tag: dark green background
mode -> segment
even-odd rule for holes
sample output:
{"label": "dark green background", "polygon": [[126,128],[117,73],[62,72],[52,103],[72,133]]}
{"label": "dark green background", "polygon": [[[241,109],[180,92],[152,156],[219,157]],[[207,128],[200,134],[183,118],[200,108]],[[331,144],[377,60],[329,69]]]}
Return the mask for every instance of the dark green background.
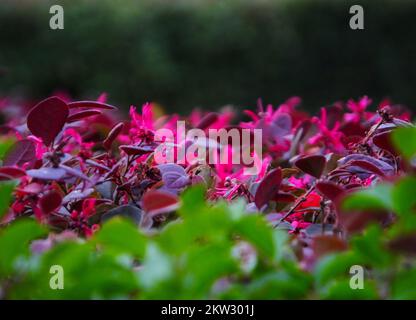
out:
{"label": "dark green background", "polygon": [[[411,107],[416,104],[415,85],[416,81],[416,1],[381,0],[373,1],[302,0],[272,1],[128,1],[78,1],[3,1],[0,5],[0,93],[18,95],[40,99],[57,89],[67,89],[75,98],[95,98],[102,90],[109,93],[109,101],[127,108],[130,103],[138,105],[150,99],[162,104],[168,112],[183,112],[197,106],[213,109],[228,104],[244,107],[254,107],[257,98],[262,97],[264,101],[276,104],[293,95],[302,96],[306,108],[315,109],[321,105],[367,94],[376,99],[388,97]],[[354,31],[349,28],[349,6],[360,3],[365,9],[365,31]],[[65,29],[61,31],[49,30],[50,4],[63,4],[65,11]]]}

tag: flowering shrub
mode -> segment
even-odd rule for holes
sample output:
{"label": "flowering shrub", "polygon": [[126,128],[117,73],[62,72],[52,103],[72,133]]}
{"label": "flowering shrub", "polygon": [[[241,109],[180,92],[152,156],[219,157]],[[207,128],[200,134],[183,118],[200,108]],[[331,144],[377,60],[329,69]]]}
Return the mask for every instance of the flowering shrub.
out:
{"label": "flowering shrub", "polygon": [[[128,121],[119,121],[112,105],[107,104],[105,94],[96,101],[71,101],[62,94],[46,99],[27,111],[23,105],[19,108],[6,99],[0,102],[2,118],[0,150],[0,294],[2,298],[54,298],[67,299],[112,298],[170,299],[193,298],[271,299],[288,298],[416,298],[412,285],[416,280],[416,220],[415,179],[416,129],[410,122],[410,113],[403,107],[383,100],[374,112],[368,110],[373,101],[366,97],[322,108],[317,118],[298,110],[299,98],[292,98],[276,108],[259,101],[257,112],[246,110],[247,119],[237,124],[233,121],[234,112],[226,109],[219,113],[192,112],[189,117],[163,115],[157,106],[145,104],[140,111],[131,106]],[[175,131],[178,120],[184,120],[187,127],[205,131],[216,128],[262,129],[262,154],[254,157],[260,169],[257,175],[244,175],[245,164],[232,163],[200,164],[155,163],[154,152],[161,142],[154,138],[156,130],[163,128]],[[52,290],[49,284],[51,266],[62,266],[65,276],[65,290]],[[361,288],[352,288],[350,269],[359,265],[366,271]],[[20,122],[26,112],[27,122]]]}

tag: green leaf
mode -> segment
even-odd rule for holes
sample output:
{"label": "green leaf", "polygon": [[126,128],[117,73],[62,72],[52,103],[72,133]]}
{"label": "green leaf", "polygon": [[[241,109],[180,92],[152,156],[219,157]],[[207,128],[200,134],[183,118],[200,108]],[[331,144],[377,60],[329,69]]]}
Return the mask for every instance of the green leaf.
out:
{"label": "green leaf", "polygon": [[275,256],[275,244],[273,236],[273,228],[267,224],[266,220],[261,216],[253,214],[251,215],[247,215],[237,221],[234,228],[235,228],[235,232],[255,246],[261,253],[267,257],[271,257]]}
{"label": "green leaf", "polygon": [[287,231],[279,230],[275,229],[273,233],[273,238],[275,249],[275,254],[273,258],[275,262],[279,263],[283,261],[294,260],[296,259],[295,255],[292,249],[288,240],[289,238]]}
{"label": "green leaf", "polygon": [[34,220],[22,220],[14,223],[12,225],[1,231],[0,236],[0,276],[9,274],[13,270],[14,264],[18,258],[28,256],[29,252],[29,242],[46,234],[46,230]]}
{"label": "green leaf", "polygon": [[145,257],[143,264],[142,269],[139,274],[140,283],[144,290],[153,290],[158,287],[162,288],[161,283],[168,281],[175,276],[174,264],[173,258],[159,248],[156,244],[152,242],[148,244]]}
{"label": "green leaf", "polygon": [[197,247],[193,247],[186,256],[184,267],[181,271],[183,272],[183,289],[184,291],[181,298],[208,298],[208,293],[216,280],[235,272],[238,270],[237,262],[233,258],[231,254],[231,243],[223,242],[219,244]]}
{"label": "green leaf", "polygon": [[195,243],[195,239],[197,238],[197,232],[199,231],[189,227],[189,224],[187,224],[182,221],[173,221],[166,226],[159,235],[157,241],[160,246],[163,250],[172,254],[179,254]]}
{"label": "green leaf", "polygon": [[206,208],[205,195],[205,188],[201,185],[197,185],[190,188],[186,189],[182,196],[182,203],[180,209],[178,210],[179,214],[185,217],[193,216],[199,213],[201,209]]}
{"label": "green leaf", "polygon": [[347,278],[332,282],[325,290],[322,290],[320,297],[321,299],[342,300],[374,300],[379,298],[379,295],[375,283],[371,281],[364,281],[362,289],[352,289],[350,286],[350,278]]}
{"label": "green leaf", "polygon": [[241,299],[298,299],[305,298],[306,295],[310,286],[310,278],[304,274],[299,274],[295,275],[282,270],[268,273],[258,277],[246,288],[242,288],[244,296]]}
{"label": "green leaf", "polygon": [[2,160],[5,155],[10,149],[14,143],[14,140],[12,139],[3,139],[1,140],[0,141],[0,160]]}
{"label": "green leaf", "polygon": [[389,253],[387,249],[382,242],[383,236],[383,232],[381,228],[377,225],[372,225],[361,235],[355,237],[351,240],[352,248],[355,249],[354,251],[362,260],[366,265],[377,266],[375,267],[382,268],[388,266],[392,261],[392,257]]}
{"label": "green leaf", "polygon": [[416,300],[416,292],[415,288],[416,278],[416,268],[412,267],[414,268],[410,270],[406,270],[402,271],[396,275],[392,283],[391,292],[391,296],[393,299],[404,300]]}
{"label": "green leaf", "polygon": [[392,191],[393,205],[395,212],[401,217],[405,218],[415,214],[416,210],[416,199],[415,195],[416,185],[416,177],[406,177],[398,182],[394,187]]}
{"label": "green leaf", "polygon": [[[138,287],[138,282],[133,270],[131,263],[126,264],[123,260],[111,254],[108,254],[104,251],[97,251],[92,242],[73,242],[72,241],[58,244],[42,256],[39,263],[40,267],[33,270],[27,275],[12,289],[12,298],[37,299],[105,299],[128,298]],[[62,267],[64,274],[64,290],[51,290],[49,283],[52,276],[50,272],[50,268],[55,265]]]}
{"label": "green leaf", "polygon": [[117,253],[127,253],[132,255],[137,258],[143,258],[144,256],[147,238],[144,235],[140,233],[137,227],[130,221],[117,218],[114,218],[103,225],[102,229],[98,232],[94,238],[97,243],[103,245],[105,249],[113,251]]}
{"label": "green leaf", "polygon": [[379,184],[379,185],[353,193],[345,198],[342,203],[342,209],[346,211],[361,210],[391,210],[393,207],[393,203],[391,194],[392,186],[388,184]]}
{"label": "green leaf", "polygon": [[392,133],[392,138],[393,142],[400,152],[406,159],[410,160],[416,153],[416,127],[404,127],[396,129]]}
{"label": "green leaf", "polygon": [[12,199],[12,193],[13,191],[16,186],[16,182],[12,181],[7,181],[3,182],[0,182],[0,220],[5,213],[6,213],[10,203]]}
{"label": "green leaf", "polygon": [[315,267],[314,273],[317,286],[318,289],[323,286],[332,280],[342,278],[349,274],[350,266],[357,265],[362,265],[362,259],[358,255],[350,251],[346,252],[333,254],[325,256],[319,261]]}

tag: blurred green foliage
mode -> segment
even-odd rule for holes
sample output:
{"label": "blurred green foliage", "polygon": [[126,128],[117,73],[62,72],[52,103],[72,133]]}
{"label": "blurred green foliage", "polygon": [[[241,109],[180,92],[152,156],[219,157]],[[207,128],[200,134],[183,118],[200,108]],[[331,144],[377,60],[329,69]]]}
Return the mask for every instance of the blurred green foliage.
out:
{"label": "blurred green foliage", "polygon": [[[202,187],[190,188],[184,193],[178,219],[157,232],[146,234],[139,230],[129,221],[115,218],[107,222],[92,238],[62,241],[44,253],[29,253],[29,242],[46,236],[46,230],[32,219],[21,219],[0,230],[0,287],[3,299],[125,299],[129,298],[148,299],[299,299],[303,298],[344,299],[415,299],[414,283],[416,266],[414,258],[415,250],[403,242],[403,237],[409,241],[416,237],[416,225],[409,222],[415,218],[414,207],[404,211],[400,204],[406,199],[395,196],[395,191],[399,190],[400,195],[410,194],[416,186],[416,180],[410,176],[400,180],[387,191],[397,209],[398,221],[387,229],[372,223],[361,233],[351,236],[348,250],[322,256],[311,272],[301,271],[289,236],[285,231],[273,229],[261,215],[244,213],[244,202],[206,204]],[[351,290],[351,268],[355,265],[365,267],[364,287],[360,290]],[[52,275],[49,268],[57,265],[63,267],[63,290],[52,290],[49,285]],[[235,250],[244,245],[246,251]]]}
{"label": "blurred green foliage", "polygon": [[[184,111],[194,107],[214,108],[229,104],[251,108],[259,96],[275,105],[292,95],[304,97],[304,107],[312,109],[339,99],[345,99],[366,94],[377,99],[387,96],[397,101],[411,106],[416,103],[413,85],[416,81],[416,44],[413,39],[416,29],[413,19],[416,14],[416,2],[404,0],[355,1],[345,0],[263,0],[259,1],[239,0],[217,1],[202,0],[186,1],[80,0],[26,1],[1,1],[0,6],[0,93],[22,95],[41,99],[56,89],[67,89],[73,96],[93,98],[103,91],[110,93],[110,101],[126,109],[129,104],[140,104],[148,100],[160,103],[168,110]],[[365,12],[365,31],[354,31],[349,28],[349,6],[361,3]],[[59,31],[49,30],[50,4],[62,4],[65,11],[65,29]]]}

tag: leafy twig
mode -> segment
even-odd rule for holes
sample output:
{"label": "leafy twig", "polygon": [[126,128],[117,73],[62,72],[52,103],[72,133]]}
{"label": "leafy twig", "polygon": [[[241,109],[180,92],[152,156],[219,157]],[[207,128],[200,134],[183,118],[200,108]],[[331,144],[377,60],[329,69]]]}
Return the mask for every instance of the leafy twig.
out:
{"label": "leafy twig", "polygon": [[307,198],[315,188],[315,183],[313,183],[313,184],[302,197],[300,197],[287,213],[280,219],[274,227],[275,228],[292,214],[295,212],[295,211],[299,206],[300,205],[307,200]]}

